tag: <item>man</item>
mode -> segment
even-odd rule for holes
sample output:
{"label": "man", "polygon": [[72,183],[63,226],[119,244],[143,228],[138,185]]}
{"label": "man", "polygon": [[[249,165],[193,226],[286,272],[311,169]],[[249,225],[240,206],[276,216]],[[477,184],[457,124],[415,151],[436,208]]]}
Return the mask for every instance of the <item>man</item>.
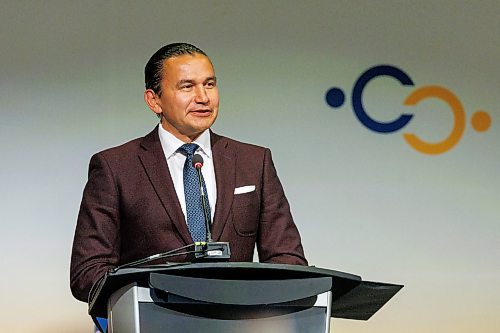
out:
{"label": "man", "polygon": [[[205,231],[195,226],[193,209],[200,208],[192,203],[199,198],[199,191],[193,199],[185,173],[192,167],[188,162],[194,153],[202,155],[204,162],[202,173],[205,180],[213,240],[231,242],[231,261],[252,261],[256,244],[260,262],[307,265],[299,234],[291,216],[289,206],[276,172],[268,149],[238,142],[218,135],[208,130],[218,116],[219,96],[215,74],[211,61],[203,51],[190,44],[177,43],[164,46],[151,57],[145,68],[146,89],[144,95],[146,104],[160,119],[160,125],[146,136],[96,154],[91,158],[88,181],[85,187],[74,238],[70,273],[72,294],[79,300],[88,301],[91,287],[111,268],[158,253],[180,248],[206,236]],[[168,261],[184,261],[186,257],[174,257]]]}

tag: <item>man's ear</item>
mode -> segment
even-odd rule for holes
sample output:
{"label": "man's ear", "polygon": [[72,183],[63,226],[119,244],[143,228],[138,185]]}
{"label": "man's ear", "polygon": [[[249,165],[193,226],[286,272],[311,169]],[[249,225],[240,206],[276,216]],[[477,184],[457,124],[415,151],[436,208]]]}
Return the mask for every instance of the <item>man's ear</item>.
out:
{"label": "man's ear", "polygon": [[149,108],[156,114],[159,116],[161,115],[162,111],[161,107],[159,103],[159,96],[151,89],[146,89],[144,93],[144,99]]}

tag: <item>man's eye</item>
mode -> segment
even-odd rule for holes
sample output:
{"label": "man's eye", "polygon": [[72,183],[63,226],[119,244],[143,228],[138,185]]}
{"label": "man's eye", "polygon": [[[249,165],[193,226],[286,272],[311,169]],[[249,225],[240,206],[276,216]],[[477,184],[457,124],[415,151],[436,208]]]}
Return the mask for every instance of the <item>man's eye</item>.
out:
{"label": "man's eye", "polygon": [[180,87],[182,88],[180,89],[184,90],[188,90],[192,88],[192,85],[184,85]]}
{"label": "man's eye", "polygon": [[206,85],[206,86],[211,88],[216,86],[216,82],[212,81],[210,83],[209,81]]}

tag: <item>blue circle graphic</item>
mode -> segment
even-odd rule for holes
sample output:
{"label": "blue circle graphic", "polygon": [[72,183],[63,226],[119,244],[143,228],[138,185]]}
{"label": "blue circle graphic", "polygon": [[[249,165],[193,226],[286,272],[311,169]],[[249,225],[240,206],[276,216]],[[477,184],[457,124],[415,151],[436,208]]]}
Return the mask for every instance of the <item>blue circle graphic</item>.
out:
{"label": "blue circle graphic", "polygon": [[338,108],[338,107],[342,106],[345,100],[345,94],[340,88],[334,87],[327,91],[326,96],[325,96],[327,104],[334,108]]}
{"label": "blue circle graphic", "polygon": [[387,65],[380,65],[371,68],[364,72],[358,79],[353,87],[352,98],[352,105],[354,112],[358,119],[364,126],[373,131],[381,133],[389,133],[397,131],[403,127],[412,119],[413,115],[403,114],[398,118],[389,122],[380,122],[370,117],[363,106],[362,95],[365,87],[370,80],[382,76],[389,76],[399,81],[402,85],[409,86],[414,86],[413,82],[409,76],[403,71],[393,66]]}

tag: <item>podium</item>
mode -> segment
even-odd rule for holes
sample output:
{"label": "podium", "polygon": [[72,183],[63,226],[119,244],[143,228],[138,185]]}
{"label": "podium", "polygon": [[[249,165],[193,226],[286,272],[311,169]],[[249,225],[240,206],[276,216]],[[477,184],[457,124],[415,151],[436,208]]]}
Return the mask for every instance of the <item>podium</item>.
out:
{"label": "podium", "polygon": [[138,268],[124,268],[105,276],[96,287],[89,305],[89,313],[97,324],[97,317],[108,317],[108,333],[203,332],[276,333],[315,332],[327,333],[330,329],[330,317],[360,320],[367,320],[401,289],[403,285],[364,281],[358,276],[341,272],[313,267],[277,264],[249,263],[189,263],[158,265]]}

